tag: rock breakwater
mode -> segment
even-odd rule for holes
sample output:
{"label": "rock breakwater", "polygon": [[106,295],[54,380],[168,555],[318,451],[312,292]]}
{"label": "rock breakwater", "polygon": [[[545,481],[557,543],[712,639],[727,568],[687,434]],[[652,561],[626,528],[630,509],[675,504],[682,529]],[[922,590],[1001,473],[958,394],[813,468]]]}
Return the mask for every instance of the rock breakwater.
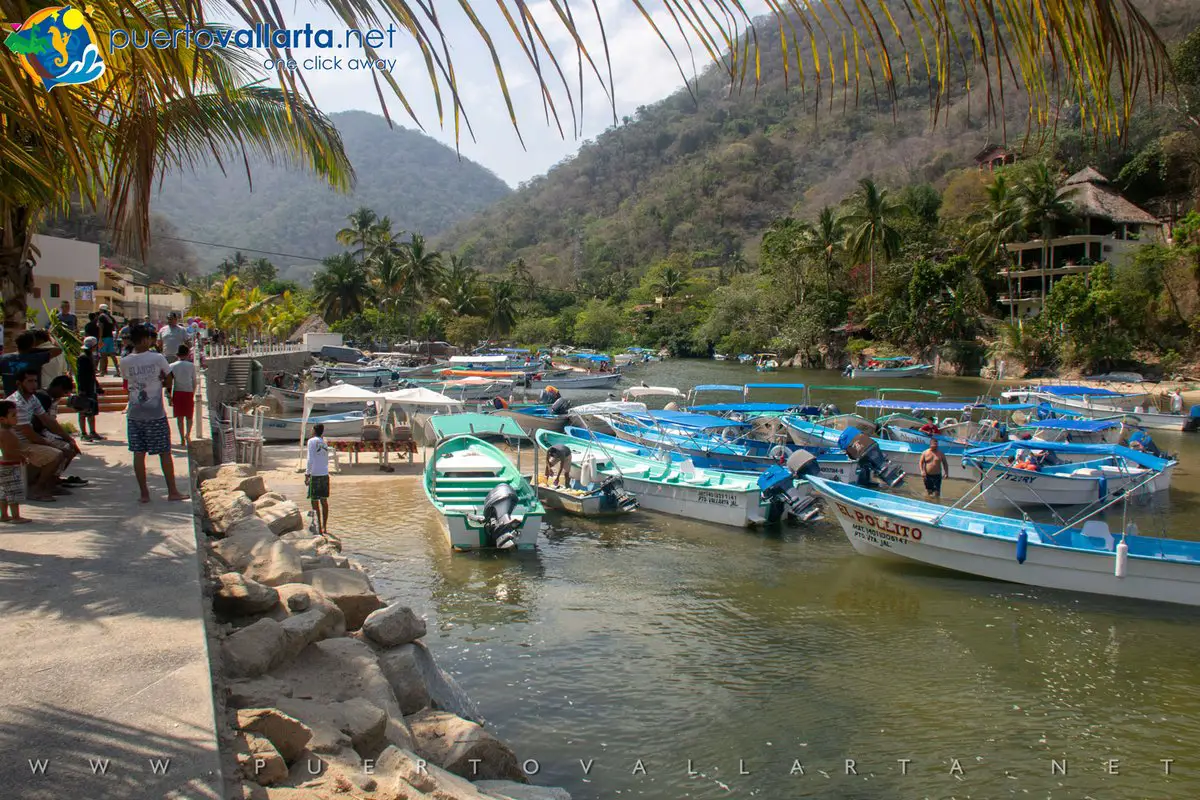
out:
{"label": "rock breakwater", "polygon": [[426,623],[407,606],[382,602],[364,571],[344,553],[336,536],[309,533],[298,504],[268,489],[262,477],[246,465],[207,466],[196,470],[199,514],[208,545],[206,569],[212,609],[214,692],[231,797],[267,800],[570,800],[564,789],[530,786],[514,751],[484,728],[482,717],[453,679],[439,668],[422,640]]}

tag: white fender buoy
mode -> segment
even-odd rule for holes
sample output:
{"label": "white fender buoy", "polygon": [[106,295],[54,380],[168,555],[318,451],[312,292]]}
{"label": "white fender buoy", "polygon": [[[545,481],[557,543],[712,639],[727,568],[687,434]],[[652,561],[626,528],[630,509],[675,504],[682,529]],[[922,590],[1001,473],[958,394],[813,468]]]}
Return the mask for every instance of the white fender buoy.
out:
{"label": "white fender buoy", "polygon": [[1115,572],[1115,576],[1119,578],[1124,578],[1126,574],[1128,555],[1128,546],[1123,540],[1116,546]]}

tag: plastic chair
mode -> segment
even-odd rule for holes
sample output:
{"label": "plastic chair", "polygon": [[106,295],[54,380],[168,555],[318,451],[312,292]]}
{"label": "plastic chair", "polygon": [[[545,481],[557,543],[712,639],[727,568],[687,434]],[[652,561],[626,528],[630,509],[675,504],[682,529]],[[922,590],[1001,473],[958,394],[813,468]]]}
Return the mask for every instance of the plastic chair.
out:
{"label": "plastic chair", "polygon": [[[239,463],[247,463],[256,467],[261,465],[262,461],[264,406],[259,406],[247,414],[237,414],[235,418],[234,439],[238,454],[237,459]],[[242,426],[241,421],[247,417],[251,420],[250,426]]]}

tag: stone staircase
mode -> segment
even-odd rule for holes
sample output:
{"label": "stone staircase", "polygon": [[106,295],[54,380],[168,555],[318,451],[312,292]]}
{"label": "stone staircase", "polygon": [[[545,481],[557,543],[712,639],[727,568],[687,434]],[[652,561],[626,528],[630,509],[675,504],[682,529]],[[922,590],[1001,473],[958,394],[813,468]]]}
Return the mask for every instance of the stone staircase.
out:
{"label": "stone staircase", "polygon": [[235,386],[243,392],[249,391],[250,379],[253,359],[247,358],[231,358],[223,382],[226,386]]}
{"label": "stone staircase", "polygon": [[104,393],[100,395],[99,404],[100,413],[109,412],[125,412],[128,402],[128,393],[123,387],[123,383],[120,378],[112,377],[102,377],[97,380]]}

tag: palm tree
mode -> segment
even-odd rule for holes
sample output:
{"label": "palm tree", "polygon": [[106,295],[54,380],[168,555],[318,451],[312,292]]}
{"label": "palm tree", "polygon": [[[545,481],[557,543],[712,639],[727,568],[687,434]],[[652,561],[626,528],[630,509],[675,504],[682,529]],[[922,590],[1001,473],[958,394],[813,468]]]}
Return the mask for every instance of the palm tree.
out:
{"label": "palm tree", "polygon": [[403,239],[404,231],[397,232],[392,230],[392,223],[389,217],[383,216],[373,225],[368,235],[369,243],[369,258],[377,258],[386,253],[397,257],[401,255],[404,248]]}
{"label": "palm tree", "polygon": [[532,294],[535,284],[532,272],[523,258],[519,257],[508,265],[509,279],[518,287],[525,289],[527,293]]}
{"label": "palm tree", "polygon": [[845,238],[845,226],[842,218],[838,216],[833,208],[825,206],[820,211],[816,222],[805,227],[802,240],[799,246],[800,252],[805,255],[820,258],[824,266],[827,286],[832,280],[833,267],[839,255],[842,251]]}
{"label": "palm tree", "polygon": [[859,188],[850,199],[850,207],[841,218],[841,223],[847,229],[845,244],[847,251],[860,262],[865,258],[869,264],[869,293],[873,294],[873,286],[876,258],[881,255],[886,259],[891,259],[899,253],[901,246],[901,238],[899,232],[892,224],[902,211],[902,205],[889,195],[888,190],[879,188],[871,178],[864,178],[859,180]]}
{"label": "palm tree", "polygon": [[404,293],[406,274],[403,258],[387,249],[379,249],[373,254],[370,265],[377,297],[382,307],[390,309],[394,319],[399,310],[400,301]]}
{"label": "palm tree", "polygon": [[1052,265],[1053,251],[1051,240],[1056,228],[1070,223],[1074,218],[1071,203],[1059,189],[1057,179],[1048,164],[1040,161],[1014,191],[1020,204],[1020,222],[1026,231],[1040,231],[1042,247],[1041,265],[1041,290],[1043,305],[1047,294],[1047,274]]}
{"label": "palm tree", "polygon": [[682,271],[671,265],[665,265],[654,282],[653,288],[661,294],[664,299],[669,299],[673,297],[682,289],[686,282],[686,278]]}
{"label": "palm tree", "polygon": [[218,269],[225,278],[237,275],[240,275],[241,271],[248,266],[250,262],[244,254],[236,250],[232,258],[227,257],[219,264]]}
{"label": "palm tree", "polygon": [[456,316],[478,316],[487,304],[488,296],[480,280],[478,271],[468,266],[457,256],[451,254],[439,291],[438,304],[444,310]]}
{"label": "palm tree", "polygon": [[442,261],[440,252],[429,250],[423,235],[414,232],[406,244],[401,260],[405,289],[405,295],[410,307],[408,333],[408,339],[412,340],[417,305],[430,294],[442,279]]}
{"label": "palm tree", "polygon": [[376,230],[377,216],[375,212],[364,206],[358,208],[347,217],[349,225],[339,230],[335,235],[337,242],[347,247],[358,245],[357,249],[352,252],[358,257],[361,265],[365,265],[369,250],[368,244]]}
{"label": "palm tree", "polygon": [[517,288],[509,281],[504,281],[494,284],[491,288],[491,306],[489,320],[489,333],[493,336],[502,336],[508,333],[515,325],[517,313]]}
{"label": "palm tree", "polygon": [[[260,84],[253,59],[236,48],[195,49],[175,39],[171,48],[105,48],[105,70],[97,81],[50,92],[12,60],[0,72],[0,246],[0,294],[4,299],[4,334],[10,338],[25,327],[25,296],[32,293],[32,236],[39,218],[49,211],[68,208],[73,197],[92,208],[103,208],[113,245],[121,250],[135,244],[143,254],[149,251],[151,199],[165,171],[193,167],[200,158],[217,157],[221,163],[240,164],[250,152],[265,154],[277,162],[310,170],[338,189],[348,189],[354,176],[334,126],[298,93]],[[100,0],[83,9],[97,40],[106,41],[114,29],[145,37],[152,30],[199,29],[209,17],[202,2],[189,4],[143,0]],[[8,0],[0,0],[0,14],[11,20],[21,20],[30,6]]]}
{"label": "palm tree", "polygon": [[326,258],[322,262],[323,268],[315,276],[313,282],[314,297],[323,318],[330,322],[340,320],[362,312],[372,293],[367,271],[347,252]]}
{"label": "palm tree", "polygon": [[1019,239],[1024,233],[1021,207],[1016,191],[1003,173],[998,173],[986,190],[987,196],[985,202],[968,216],[969,232],[968,250],[977,265],[984,265],[994,260],[1004,264],[1010,301],[1010,323],[1015,324],[1015,302],[1011,302],[1013,292],[1010,260],[1007,255],[1007,245]]}

